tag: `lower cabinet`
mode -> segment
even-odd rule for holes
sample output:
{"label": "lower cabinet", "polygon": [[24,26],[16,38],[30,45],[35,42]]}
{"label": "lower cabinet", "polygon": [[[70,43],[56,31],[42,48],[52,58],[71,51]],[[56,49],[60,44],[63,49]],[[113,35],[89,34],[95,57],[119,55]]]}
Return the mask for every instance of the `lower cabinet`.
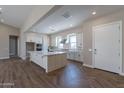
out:
{"label": "lower cabinet", "polygon": [[74,58],[74,52],[68,51],[67,54],[67,59],[73,60]]}
{"label": "lower cabinet", "polygon": [[48,65],[47,72],[48,72],[58,69],[65,66],[67,63],[66,59],[66,55],[64,54],[58,55],[60,54],[56,55],[48,56],[47,67]]}
{"label": "lower cabinet", "polygon": [[67,63],[66,58],[66,54],[65,53],[61,54],[48,55],[44,55],[33,52],[31,52],[30,55],[30,61],[31,61],[42,67],[46,70],[47,73],[60,68],[64,67]]}
{"label": "lower cabinet", "polygon": [[34,62],[36,64],[43,67],[43,68],[47,68],[46,67],[47,63],[46,65],[47,61],[47,57],[42,58],[42,56],[36,53],[30,53],[30,60]]}
{"label": "lower cabinet", "polygon": [[68,51],[67,55],[67,59],[78,61],[83,62],[83,55],[82,51]]}

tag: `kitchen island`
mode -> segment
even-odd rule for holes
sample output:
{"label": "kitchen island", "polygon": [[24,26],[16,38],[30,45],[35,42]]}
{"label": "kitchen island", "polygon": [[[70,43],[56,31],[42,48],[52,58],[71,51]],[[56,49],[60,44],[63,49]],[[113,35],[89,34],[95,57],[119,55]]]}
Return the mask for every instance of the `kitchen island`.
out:
{"label": "kitchen island", "polygon": [[63,67],[67,64],[66,57],[66,53],[64,52],[41,52],[33,51],[31,52],[30,50],[29,54],[30,52],[30,61],[34,62],[35,63],[43,68],[44,68],[47,73],[55,70]]}

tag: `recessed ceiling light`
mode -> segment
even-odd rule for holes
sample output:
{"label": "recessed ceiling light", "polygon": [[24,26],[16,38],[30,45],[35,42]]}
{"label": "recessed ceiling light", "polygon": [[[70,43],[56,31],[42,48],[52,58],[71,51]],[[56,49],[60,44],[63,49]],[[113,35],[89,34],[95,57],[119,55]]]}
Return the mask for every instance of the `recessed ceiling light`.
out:
{"label": "recessed ceiling light", "polygon": [[70,28],[71,27],[74,25],[70,24]]}
{"label": "recessed ceiling light", "polygon": [[2,19],[0,20],[3,24],[4,20],[4,19]]}
{"label": "recessed ceiling light", "polygon": [[0,12],[2,9],[3,8],[0,8]]}
{"label": "recessed ceiling light", "polygon": [[48,28],[53,29],[53,27],[51,26]]}
{"label": "recessed ceiling light", "polygon": [[92,15],[95,15],[96,14],[95,10],[93,13],[92,11]]}
{"label": "recessed ceiling light", "polygon": [[2,8],[0,8],[0,14],[2,14]]}

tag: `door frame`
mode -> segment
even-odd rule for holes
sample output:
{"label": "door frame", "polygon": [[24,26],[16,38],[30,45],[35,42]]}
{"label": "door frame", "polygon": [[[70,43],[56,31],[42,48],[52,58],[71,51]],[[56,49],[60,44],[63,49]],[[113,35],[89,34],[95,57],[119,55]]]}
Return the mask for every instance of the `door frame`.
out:
{"label": "door frame", "polygon": [[114,24],[119,24],[120,26],[119,25],[120,32],[119,30],[120,34],[119,32],[120,38],[119,36],[120,40],[120,46],[119,44],[120,50],[120,64],[119,62],[120,66],[120,69],[118,73],[118,74],[122,75],[123,74],[122,71],[122,21],[120,20],[121,21],[116,21],[109,23],[96,26],[93,26],[92,29],[92,61],[93,65],[92,63],[93,68],[95,68],[95,56],[94,52],[95,44],[95,37],[94,33],[96,32],[94,32],[96,28],[109,25]]}
{"label": "door frame", "polygon": [[19,38],[18,40],[19,37],[15,35],[9,35],[9,58],[10,56],[10,37],[16,37],[17,39],[17,44],[16,49],[17,47],[16,52],[18,53],[16,53],[18,57],[19,55]]}

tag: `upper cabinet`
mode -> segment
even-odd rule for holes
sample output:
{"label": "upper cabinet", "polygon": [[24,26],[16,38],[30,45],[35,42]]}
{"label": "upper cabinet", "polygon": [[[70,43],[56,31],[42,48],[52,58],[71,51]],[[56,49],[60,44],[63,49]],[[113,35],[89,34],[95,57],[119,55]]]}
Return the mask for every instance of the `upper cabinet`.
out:
{"label": "upper cabinet", "polygon": [[34,39],[35,34],[31,33],[27,33],[26,36],[27,39],[25,40],[28,42],[35,42]]}
{"label": "upper cabinet", "polygon": [[36,43],[40,43],[41,44],[43,40],[42,39],[42,35],[36,35],[35,40]]}
{"label": "upper cabinet", "polygon": [[40,35],[36,33],[27,33],[27,34],[26,38],[27,36],[26,42],[31,42],[38,43],[42,43],[42,35]]}

